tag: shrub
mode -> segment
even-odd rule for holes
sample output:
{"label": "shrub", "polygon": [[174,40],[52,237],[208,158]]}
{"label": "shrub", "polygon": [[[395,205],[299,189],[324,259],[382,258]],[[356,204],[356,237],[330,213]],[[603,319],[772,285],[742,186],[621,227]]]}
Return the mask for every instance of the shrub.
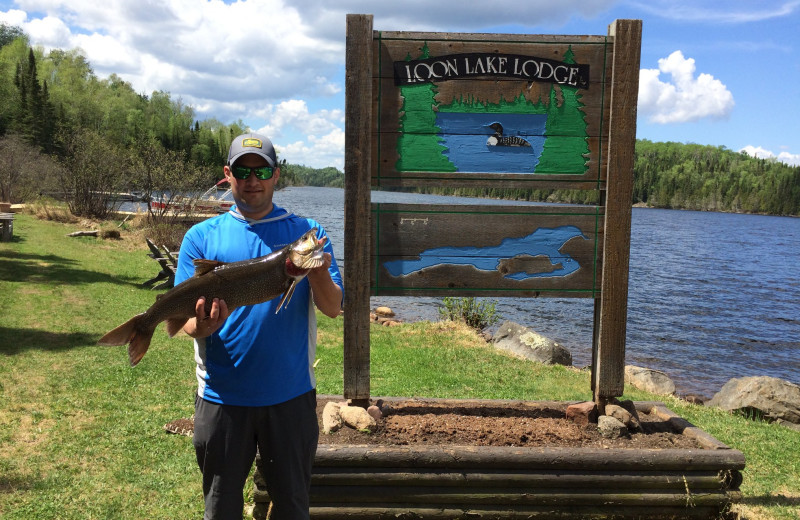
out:
{"label": "shrub", "polygon": [[476,330],[480,331],[498,322],[500,318],[496,311],[496,301],[484,302],[479,302],[473,297],[465,297],[457,298],[445,297],[442,302],[443,306],[439,308],[439,314],[441,319],[455,321],[462,321]]}
{"label": "shrub", "polygon": [[147,218],[143,233],[155,244],[160,247],[162,246],[173,252],[178,251],[189,225],[180,221],[174,222],[164,222],[157,219]]}

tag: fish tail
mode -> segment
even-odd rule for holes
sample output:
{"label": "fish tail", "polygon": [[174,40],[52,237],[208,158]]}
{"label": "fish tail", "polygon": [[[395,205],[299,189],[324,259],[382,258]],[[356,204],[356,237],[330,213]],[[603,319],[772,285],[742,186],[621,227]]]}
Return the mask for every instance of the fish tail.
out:
{"label": "fish tail", "polygon": [[146,353],[150,345],[154,330],[148,331],[137,331],[134,335],[128,347],[129,360],[131,367],[136,366]]}
{"label": "fish tail", "polygon": [[145,331],[139,324],[144,314],[139,314],[107,333],[97,342],[99,345],[114,346],[129,344],[128,353],[131,366],[135,366],[142,358],[148,349],[155,329]]}

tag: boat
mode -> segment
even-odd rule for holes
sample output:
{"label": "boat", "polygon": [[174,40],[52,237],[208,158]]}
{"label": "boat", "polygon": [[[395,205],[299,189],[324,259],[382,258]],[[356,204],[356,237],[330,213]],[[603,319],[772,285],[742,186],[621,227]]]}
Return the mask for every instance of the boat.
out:
{"label": "boat", "polygon": [[223,213],[229,210],[235,203],[233,199],[229,182],[227,179],[222,179],[205,192],[197,197],[186,197],[178,195],[173,199],[162,199],[150,201],[153,209],[166,210],[191,214],[204,214]]}

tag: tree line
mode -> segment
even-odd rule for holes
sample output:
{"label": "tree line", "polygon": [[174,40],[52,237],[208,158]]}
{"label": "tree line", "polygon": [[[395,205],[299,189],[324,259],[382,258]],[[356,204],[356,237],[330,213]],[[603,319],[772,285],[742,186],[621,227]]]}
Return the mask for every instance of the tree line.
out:
{"label": "tree line", "polygon": [[[214,118],[199,120],[191,107],[161,90],[148,95],[137,93],[130,84],[115,74],[103,80],[97,77],[81,51],[54,49],[48,52],[31,46],[28,38],[19,27],[0,24],[0,179],[0,201],[22,202],[45,193],[61,192],[66,195],[71,211],[79,216],[104,217],[109,211],[109,198],[114,193],[131,191],[177,195],[205,190],[219,180],[233,137],[250,130],[241,120],[226,124]],[[317,169],[283,162],[280,185],[341,185],[342,173],[334,168]]]}
{"label": "tree line", "polygon": [[[658,208],[800,216],[800,167],[785,164],[772,159],[760,159],[719,146],[637,140],[635,146],[634,180],[632,204]],[[545,202],[555,202],[585,204],[598,204],[599,192],[590,190],[558,190],[534,189],[425,187],[416,191],[434,194]]]}

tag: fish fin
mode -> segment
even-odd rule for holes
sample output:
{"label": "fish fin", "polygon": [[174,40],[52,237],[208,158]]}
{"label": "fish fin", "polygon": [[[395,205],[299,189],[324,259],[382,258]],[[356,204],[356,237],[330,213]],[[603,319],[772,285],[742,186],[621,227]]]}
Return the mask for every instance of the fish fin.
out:
{"label": "fish fin", "polygon": [[195,271],[194,276],[198,277],[206,274],[214,269],[218,267],[226,264],[226,262],[216,261],[218,260],[198,259],[194,259],[193,263],[195,266]]}
{"label": "fish fin", "polygon": [[149,331],[137,331],[134,335],[128,347],[129,361],[132,367],[136,366],[146,353],[150,345],[154,330]]}
{"label": "fish fin", "polygon": [[169,336],[172,337],[181,331],[188,320],[181,318],[172,318],[166,320],[166,329]]}
{"label": "fish fin", "polygon": [[275,312],[276,315],[280,311],[282,307],[285,308],[288,306],[294,291],[298,283],[297,279],[293,279],[290,286],[283,295],[283,296]]}
{"label": "fish fin", "polygon": [[132,340],[136,333],[136,326],[143,313],[135,316],[121,325],[110,331],[98,340],[97,344],[107,346],[118,346],[127,344]]}
{"label": "fish fin", "polygon": [[138,326],[140,320],[143,314],[139,314],[129,320],[116,328],[110,331],[97,341],[99,345],[114,346],[129,344],[128,351],[131,366],[135,366],[142,358],[147,351],[151,341],[154,330],[141,330]]}

